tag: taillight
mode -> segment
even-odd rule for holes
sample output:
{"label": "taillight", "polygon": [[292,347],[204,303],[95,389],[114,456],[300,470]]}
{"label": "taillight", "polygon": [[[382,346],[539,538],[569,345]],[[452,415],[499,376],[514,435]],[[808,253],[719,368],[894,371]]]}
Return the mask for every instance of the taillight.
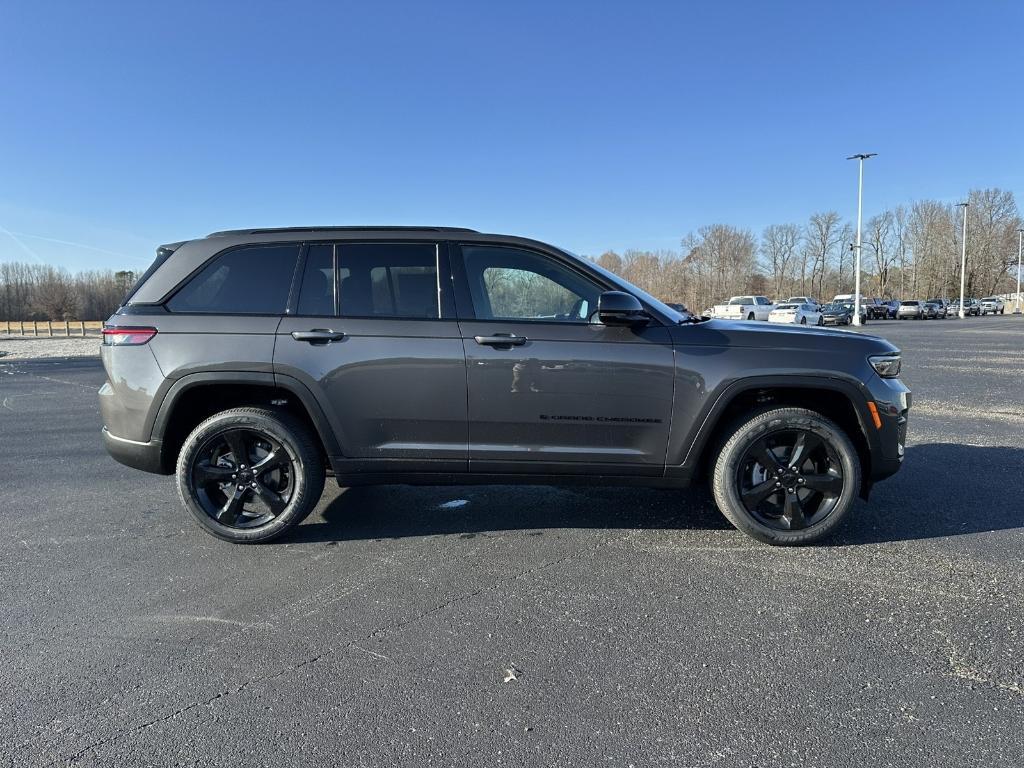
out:
{"label": "taillight", "polygon": [[157,334],[157,329],[152,327],[136,327],[112,326],[103,328],[102,333],[102,344],[109,346],[115,346],[144,345]]}

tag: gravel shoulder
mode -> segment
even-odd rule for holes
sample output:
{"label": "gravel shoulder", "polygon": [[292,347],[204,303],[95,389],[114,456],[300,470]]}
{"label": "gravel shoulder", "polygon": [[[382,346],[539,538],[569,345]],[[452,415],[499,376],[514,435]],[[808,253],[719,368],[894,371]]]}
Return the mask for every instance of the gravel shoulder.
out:
{"label": "gravel shoulder", "polygon": [[100,341],[98,337],[47,337],[43,338],[11,336],[0,334],[0,358],[7,360],[22,360],[48,358],[98,357],[100,352]]}

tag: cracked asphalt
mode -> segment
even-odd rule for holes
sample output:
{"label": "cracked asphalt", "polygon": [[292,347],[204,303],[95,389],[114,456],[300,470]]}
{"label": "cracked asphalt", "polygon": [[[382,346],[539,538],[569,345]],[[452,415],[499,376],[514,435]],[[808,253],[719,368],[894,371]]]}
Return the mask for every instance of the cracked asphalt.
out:
{"label": "cracked asphalt", "polygon": [[316,513],[280,544],[235,547],[202,533],[181,511],[171,480],[120,467],[102,451],[96,393],[104,377],[96,359],[0,362],[0,488],[6,534],[0,544],[0,765],[162,766],[335,765],[769,766],[1020,766],[1024,745],[1024,320],[1009,317],[871,324],[864,330],[888,337],[905,350],[904,378],[914,391],[906,466],[857,507],[837,537],[816,548],[778,549],[759,545],[729,527],[704,492],[590,488],[385,487],[327,491]]}

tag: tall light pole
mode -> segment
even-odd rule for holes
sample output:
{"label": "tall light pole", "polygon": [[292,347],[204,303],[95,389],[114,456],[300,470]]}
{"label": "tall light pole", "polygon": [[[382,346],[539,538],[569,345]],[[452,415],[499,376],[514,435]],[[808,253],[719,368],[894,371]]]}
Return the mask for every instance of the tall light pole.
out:
{"label": "tall light pole", "polygon": [[961,265],[960,288],[960,298],[958,316],[962,319],[966,317],[964,308],[965,294],[965,275],[966,253],[967,225],[967,214],[968,202],[964,202],[957,204],[963,208],[962,243],[962,254]]}
{"label": "tall light pole", "polygon": [[1019,240],[1018,245],[1018,260],[1016,305],[1015,314],[1021,314],[1021,267],[1022,245],[1024,245],[1024,229],[1018,229]]}
{"label": "tall light pole", "polygon": [[863,168],[864,160],[876,156],[878,153],[862,153],[847,157],[848,160],[857,159],[859,163],[857,225],[855,251],[855,280],[853,325],[861,326],[860,312],[861,296],[860,297],[861,259],[862,202],[863,180]]}

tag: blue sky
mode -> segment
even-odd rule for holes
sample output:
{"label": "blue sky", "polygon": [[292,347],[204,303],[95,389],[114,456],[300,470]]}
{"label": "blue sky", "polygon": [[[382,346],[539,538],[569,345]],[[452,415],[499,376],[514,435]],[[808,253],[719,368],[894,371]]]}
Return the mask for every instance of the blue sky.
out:
{"label": "blue sky", "polygon": [[921,197],[955,200],[972,187],[998,186],[1024,193],[1024,4],[1012,2],[717,2],[217,3],[61,3],[6,0],[0,7],[0,259],[43,260],[73,269],[146,266],[157,244],[231,227],[363,223],[442,224],[527,235],[594,256],[607,248],[673,248],[686,232],[706,223],[727,222],[759,230],[769,223],[803,220],[816,209],[855,215],[856,167],[843,157],[862,150],[881,153],[866,166],[865,214]]}

